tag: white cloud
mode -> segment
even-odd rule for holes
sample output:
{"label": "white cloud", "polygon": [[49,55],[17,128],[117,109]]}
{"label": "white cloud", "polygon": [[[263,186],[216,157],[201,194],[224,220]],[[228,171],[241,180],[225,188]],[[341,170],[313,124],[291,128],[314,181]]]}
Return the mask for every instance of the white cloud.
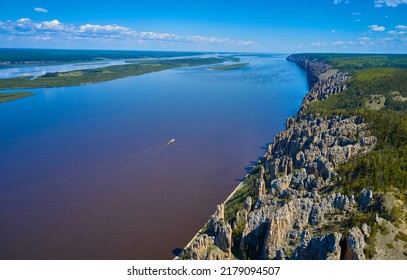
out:
{"label": "white cloud", "polygon": [[29,38],[36,41],[48,41],[52,39],[52,37],[50,36],[33,36]]}
{"label": "white cloud", "polygon": [[353,12],[352,15],[355,16],[359,16],[362,14],[359,12]]}
{"label": "white cloud", "polygon": [[403,29],[401,30],[407,29],[407,25],[398,25],[394,28],[399,29]]}
{"label": "white cloud", "polygon": [[374,25],[370,25],[369,27],[371,30],[372,31],[381,32],[385,30],[385,27],[383,26]]}
{"label": "white cloud", "polygon": [[83,32],[96,33],[113,33],[117,32],[121,33],[122,32],[127,32],[131,30],[128,28],[113,24],[114,25],[100,25],[84,24],[86,25],[81,25],[79,28],[79,32],[85,33]]}
{"label": "white cloud", "polygon": [[394,30],[386,32],[391,35],[405,35],[406,33],[406,31],[395,31]]}
{"label": "white cloud", "polygon": [[33,40],[72,40],[86,40],[84,41],[99,43],[116,41],[137,42],[147,41],[162,42],[185,42],[195,44],[221,44],[231,46],[249,46],[256,43],[249,40],[235,40],[228,38],[223,38],[211,36],[202,36],[198,35],[190,36],[185,36],[169,33],[160,33],[148,31],[142,31],[134,30],[130,28],[114,24],[103,25],[95,24],[85,24],[78,26],[64,24],[57,20],[37,22],[27,18],[22,18],[15,21],[0,22],[0,36],[4,38],[13,38],[17,37],[21,39],[25,38]]}
{"label": "white cloud", "polygon": [[342,2],[346,4],[349,4],[351,2],[347,0],[343,1],[344,0],[334,0],[333,3],[334,5],[338,5],[342,3]]}
{"label": "white cloud", "polygon": [[189,41],[203,43],[218,43],[227,42],[231,40],[228,38],[209,37],[200,36],[191,36],[186,39]]}
{"label": "white cloud", "polygon": [[395,38],[388,37],[384,38],[381,38],[380,41],[394,41],[398,40]]}
{"label": "white cloud", "polygon": [[191,36],[184,38],[180,39],[189,42],[191,42],[205,44],[224,44],[240,46],[249,46],[254,44],[255,42],[254,41],[246,40],[236,41],[229,38],[210,37],[200,36]]}
{"label": "white cloud", "polygon": [[326,45],[326,43],[322,42],[314,42],[310,44],[311,46],[316,47],[322,47]]}
{"label": "white cloud", "polygon": [[353,21],[357,22],[360,22],[360,19],[356,19]]}
{"label": "white cloud", "polygon": [[135,34],[143,40],[148,40],[167,41],[179,41],[180,39],[180,37],[174,34],[169,33],[165,33],[147,32],[139,32]]}
{"label": "white cloud", "polygon": [[250,40],[246,40],[248,41],[237,41],[236,44],[238,46],[249,46],[255,44],[255,42]]}
{"label": "white cloud", "polygon": [[48,13],[48,10],[45,9],[40,7],[36,7],[35,9],[34,7],[34,11],[42,13]]}
{"label": "white cloud", "polygon": [[362,36],[357,39],[359,40],[342,41],[342,40],[334,42],[328,43],[327,47],[332,49],[356,52],[363,52],[365,51],[370,52],[373,50],[382,52],[391,49],[404,50],[407,46],[407,36],[403,35],[404,36],[379,37],[380,38]]}
{"label": "white cloud", "polygon": [[53,20],[51,21],[45,21],[38,23],[34,23],[34,26],[39,30],[64,30],[65,28],[65,27],[62,23],[57,20]]}
{"label": "white cloud", "polygon": [[388,7],[396,7],[403,4],[407,4],[407,0],[376,0],[374,1],[374,5],[376,8],[380,8],[385,6]]}

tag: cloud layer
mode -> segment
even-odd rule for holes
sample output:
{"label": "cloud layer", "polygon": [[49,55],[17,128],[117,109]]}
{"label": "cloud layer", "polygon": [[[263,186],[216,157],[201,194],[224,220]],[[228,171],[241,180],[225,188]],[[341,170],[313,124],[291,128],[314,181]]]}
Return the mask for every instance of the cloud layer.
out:
{"label": "cloud layer", "polygon": [[254,44],[252,40],[239,41],[228,38],[210,37],[197,35],[185,36],[169,33],[159,33],[148,31],[139,31],[126,27],[113,24],[106,25],[90,24],[86,24],[78,26],[64,24],[57,20],[37,22],[28,18],[21,18],[15,21],[8,21],[4,22],[0,21],[0,38],[11,40],[19,39],[46,40],[82,40],[94,42],[103,42],[117,40],[128,40],[137,42],[144,41],[167,42],[179,42],[195,44],[220,44],[232,46],[248,46]]}
{"label": "cloud layer", "polygon": [[385,6],[388,7],[396,7],[403,4],[407,4],[407,0],[376,0],[374,1],[374,5],[376,8],[380,8]]}
{"label": "cloud layer", "polygon": [[361,37],[350,40],[322,41],[314,42],[307,44],[302,44],[297,46],[298,49],[306,49],[311,47],[320,51],[324,51],[331,50],[332,48],[346,52],[350,52],[367,50],[372,51],[370,50],[396,49],[401,46],[407,46],[407,25],[397,25],[392,28],[388,27],[393,30],[391,30],[384,32],[386,30],[385,26],[373,25],[368,26],[370,31],[364,34],[370,34],[371,36],[362,35]]}

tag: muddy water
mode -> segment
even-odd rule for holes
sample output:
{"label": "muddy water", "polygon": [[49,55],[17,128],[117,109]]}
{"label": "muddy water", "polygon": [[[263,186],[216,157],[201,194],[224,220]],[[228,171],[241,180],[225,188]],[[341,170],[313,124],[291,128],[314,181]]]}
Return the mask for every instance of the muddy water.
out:
{"label": "muddy water", "polygon": [[[296,112],[307,89],[305,74],[282,56],[262,56],[258,57],[243,57],[241,62],[250,62],[249,66],[240,69],[217,71],[203,67],[174,69],[145,75],[85,86],[35,90],[35,96],[0,105],[0,259],[171,259],[173,249],[185,246],[213,212],[217,204],[224,200],[244,176],[247,168],[264,152],[264,146],[271,141],[276,133],[284,129],[285,118]],[[172,146],[165,145],[172,137],[176,140]]]}

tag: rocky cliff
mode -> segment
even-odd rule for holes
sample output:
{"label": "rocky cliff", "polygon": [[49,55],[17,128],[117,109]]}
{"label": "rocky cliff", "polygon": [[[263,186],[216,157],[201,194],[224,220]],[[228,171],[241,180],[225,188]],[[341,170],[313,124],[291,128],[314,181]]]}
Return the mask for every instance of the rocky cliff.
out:
{"label": "rocky cliff", "polygon": [[362,116],[335,116],[331,117],[307,114],[308,105],[315,100],[321,100],[346,89],[350,75],[333,69],[326,63],[303,56],[294,55],[287,58],[306,71],[311,88],[309,93],[304,97],[302,105],[297,115],[287,119],[286,130],[276,135],[266,154],[249,176],[252,182],[252,196],[247,196],[242,206],[233,216],[226,219],[224,212],[229,202],[218,206],[216,211],[201,234],[196,237],[189,247],[185,248],[183,257],[189,259],[231,259],[235,258],[258,259],[366,259],[366,255],[373,245],[370,237],[373,228],[365,223],[354,223],[359,211],[369,208],[377,199],[371,190],[363,189],[361,193],[350,195],[341,194],[337,189],[340,179],[335,170],[341,164],[372,150],[377,142],[376,136],[371,135]]}

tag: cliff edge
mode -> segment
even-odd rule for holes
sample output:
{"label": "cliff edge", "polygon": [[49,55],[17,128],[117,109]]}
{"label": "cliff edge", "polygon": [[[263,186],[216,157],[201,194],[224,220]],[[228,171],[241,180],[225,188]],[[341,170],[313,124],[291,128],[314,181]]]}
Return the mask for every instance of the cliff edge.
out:
{"label": "cliff edge", "polygon": [[[304,98],[297,115],[287,119],[286,130],[276,135],[266,154],[232,198],[218,206],[215,213],[197,236],[184,251],[181,257],[185,259],[297,259],[310,260],[314,259],[355,260],[376,258],[407,259],[405,241],[397,236],[406,237],[406,226],[404,220],[398,220],[396,224],[392,219],[379,216],[374,209],[381,208],[388,212],[392,210],[392,206],[386,206],[382,195],[378,195],[368,187],[356,192],[344,194],[340,191],[341,178],[336,171],[342,164],[371,152],[376,146],[378,139],[371,132],[363,116],[357,115],[331,115],[311,114],[308,109],[311,103],[318,100],[324,100],[347,89],[351,75],[347,72],[333,69],[331,65],[321,60],[304,55],[291,55],[286,59],[293,62],[306,71],[310,90]],[[399,246],[401,250],[388,253],[391,247]],[[383,246],[389,239],[393,238],[391,245]],[[388,198],[390,205],[397,199]]]}

